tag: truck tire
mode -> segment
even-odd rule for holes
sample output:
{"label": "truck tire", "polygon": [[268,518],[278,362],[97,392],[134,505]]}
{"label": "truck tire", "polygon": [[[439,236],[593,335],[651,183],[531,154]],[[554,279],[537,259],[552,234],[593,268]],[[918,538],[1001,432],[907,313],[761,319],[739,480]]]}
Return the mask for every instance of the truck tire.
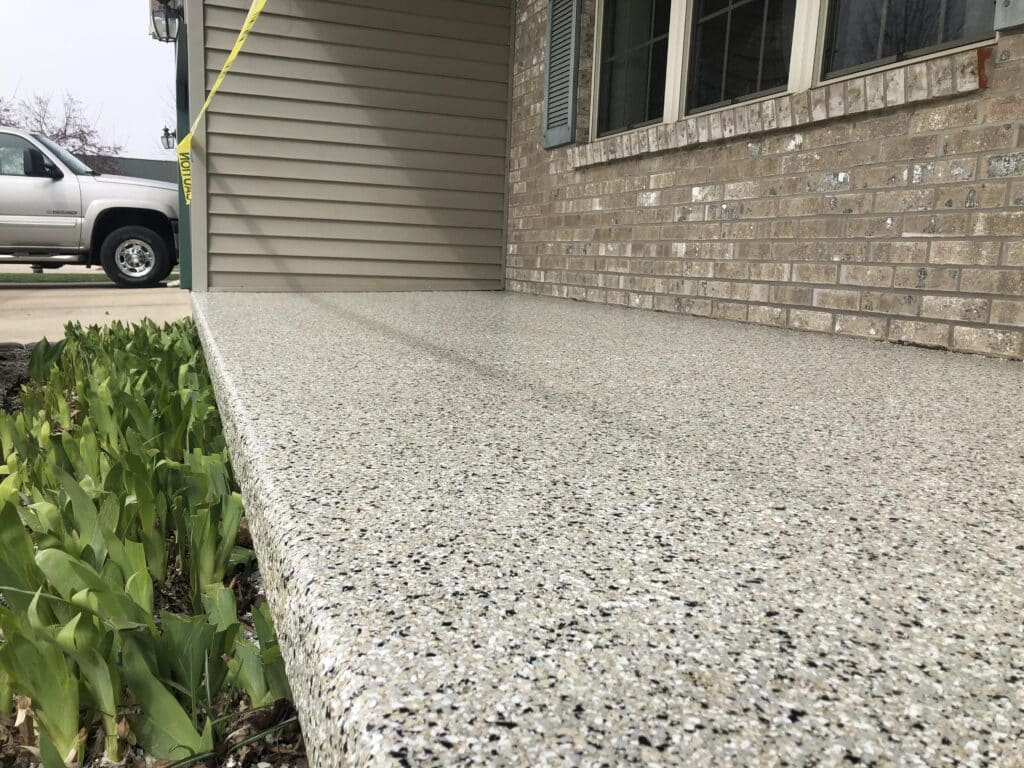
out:
{"label": "truck tire", "polygon": [[121,287],[152,287],[164,280],[174,267],[167,242],[160,234],[145,226],[131,225],[113,230],[104,240],[100,249],[100,262],[105,272],[115,284]]}

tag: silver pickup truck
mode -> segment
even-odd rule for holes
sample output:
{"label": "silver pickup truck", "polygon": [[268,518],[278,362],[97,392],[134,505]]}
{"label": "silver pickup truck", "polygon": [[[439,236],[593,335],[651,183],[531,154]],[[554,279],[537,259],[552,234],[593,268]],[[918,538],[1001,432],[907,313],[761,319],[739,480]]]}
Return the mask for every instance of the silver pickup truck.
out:
{"label": "silver pickup truck", "polygon": [[15,263],[50,268],[69,264],[99,264],[115,283],[124,287],[150,287],[167,278],[177,261],[178,198],[176,185],[152,180],[99,174],[44,136],[0,126],[0,264]]}

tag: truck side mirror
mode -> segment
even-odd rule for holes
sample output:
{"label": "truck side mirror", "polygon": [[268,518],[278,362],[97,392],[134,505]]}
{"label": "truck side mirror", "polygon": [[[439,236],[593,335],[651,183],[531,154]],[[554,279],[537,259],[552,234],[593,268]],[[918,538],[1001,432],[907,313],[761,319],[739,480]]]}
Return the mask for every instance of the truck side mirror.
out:
{"label": "truck side mirror", "polygon": [[63,172],[55,165],[39,150],[35,148],[31,148],[24,151],[24,158],[25,176],[49,178],[56,180],[64,178]]}

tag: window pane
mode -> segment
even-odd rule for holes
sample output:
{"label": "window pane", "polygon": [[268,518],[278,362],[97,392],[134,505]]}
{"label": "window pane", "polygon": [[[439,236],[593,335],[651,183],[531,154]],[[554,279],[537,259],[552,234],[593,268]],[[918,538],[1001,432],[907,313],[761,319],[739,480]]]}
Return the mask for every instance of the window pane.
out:
{"label": "window pane", "polygon": [[607,0],[602,38],[601,67],[598,114],[598,132],[602,134],[660,119],[663,113],[667,58],[667,40],[670,17],[671,0]]}
{"label": "window pane", "polygon": [[758,91],[759,66],[763,24],[764,0],[752,0],[743,5],[736,7],[732,12],[730,24],[725,94],[726,99],[737,99]]}
{"label": "window pane", "polygon": [[647,121],[661,119],[664,113],[664,100],[665,94],[668,48],[667,38],[663,38],[653,45],[651,52],[650,77],[648,91],[648,109],[646,117]]}
{"label": "window pane", "polygon": [[765,90],[779,88],[788,84],[792,47],[796,0],[769,0],[764,51],[764,60],[762,64],[762,75],[759,90]]}
{"label": "window pane", "polygon": [[831,37],[826,52],[826,73],[847,69],[881,57],[879,43],[882,30],[883,7],[887,4],[887,0],[833,0],[830,19]]}
{"label": "window pane", "polygon": [[[732,0],[718,3],[724,9],[694,18],[688,104],[691,109],[704,108],[748,98],[787,85],[789,74],[796,0]],[[709,0],[700,7],[712,5]]]}
{"label": "window pane", "polygon": [[887,15],[883,56],[898,56],[904,53],[936,46],[940,43],[939,28],[939,11],[943,0],[889,0]]}
{"label": "window pane", "polygon": [[994,4],[988,0],[831,0],[829,12],[829,33],[826,40],[825,61],[825,74],[830,75],[914,56],[918,52],[944,45],[952,47],[965,40],[984,38],[992,34]]}
{"label": "window pane", "polygon": [[723,9],[730,5],[730,0],[698,0],[696,7],[696,17],[699,19],[709,14]]}
{"label": "window pane", "polygon": [[727,41],[728,14],[723,14],[695,26],[693,47],[694,57],[690,78],[691,86],[691,106],[703,106],[723,101],[723,86],[724,64]]}
{"label": "window pane", "polygon": [[30,143],[19,137],[7,134],[0,134],[0,175],[11,176],[23,176],[28,175],[26,168],[26,153],[33,147]]}
{"label": "window pane", "polygon": [[994,4],[975,0],[949,0],[944,21],[943,42],[965,39],[987,37],[992,34],[994,23]]}

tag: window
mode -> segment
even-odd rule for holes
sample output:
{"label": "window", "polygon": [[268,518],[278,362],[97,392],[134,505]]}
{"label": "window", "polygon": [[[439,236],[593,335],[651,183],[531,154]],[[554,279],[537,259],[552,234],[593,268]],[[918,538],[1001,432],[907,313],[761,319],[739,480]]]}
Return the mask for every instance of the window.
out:
{"label": "window", "polygon": [[600,87],[598,101],[598,134],[603,135],[661,120],[664,113],[671,0],[605,0],[600,61]]}
{"label": "window", "polygon": [[785,88],[788,83],[796,0],[695,0],[694,9],[688,101],[689,110],[713,108]]}
{"label": "window", "polygon": [[33,148],[29,142],[17,136],[0,133],[0,175],[7,176],[24,176],[33,175],[25,171],[27,166],[31,170],[30,152]]}
{"label": "window", "polygon": [[901,60],[942,48],[992,37],[995,4],[989,0],[830,0],[825,44],[824,76],[829,77]]}
{"label": "window", "polygon": [[[830,79],[968,44],[988,44],[994,37],[995,0],[597,0],[598,44],[592,90],[591,133],[598,137],[662,121],[671,122],[683,117],[782,92],[808,90]],[[561,4],[582,0],[552,0],[552,13]]]}

